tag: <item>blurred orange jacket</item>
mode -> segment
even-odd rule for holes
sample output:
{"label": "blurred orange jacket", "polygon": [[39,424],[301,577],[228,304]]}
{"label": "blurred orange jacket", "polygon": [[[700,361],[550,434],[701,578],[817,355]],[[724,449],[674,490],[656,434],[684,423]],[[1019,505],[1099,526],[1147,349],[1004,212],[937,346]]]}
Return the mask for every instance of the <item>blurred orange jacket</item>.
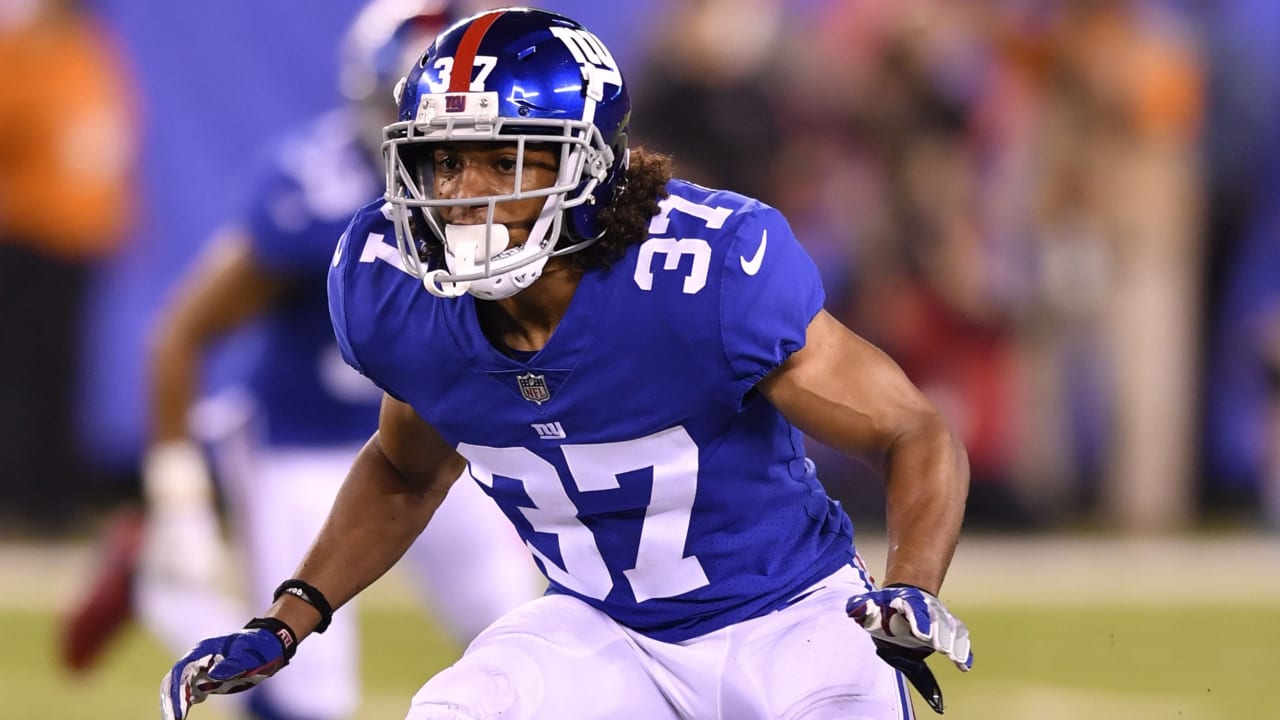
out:
{"label": "blurred orange jacket", "polygon": [[21,25],[0,30],[0,242],[25,242],[44,252],[70,258],[96,257],[115,249],[122,241],[134,217],[136,197],[137,113],[129,71],[112,39],[94,21],[70,12],[54,12]]}

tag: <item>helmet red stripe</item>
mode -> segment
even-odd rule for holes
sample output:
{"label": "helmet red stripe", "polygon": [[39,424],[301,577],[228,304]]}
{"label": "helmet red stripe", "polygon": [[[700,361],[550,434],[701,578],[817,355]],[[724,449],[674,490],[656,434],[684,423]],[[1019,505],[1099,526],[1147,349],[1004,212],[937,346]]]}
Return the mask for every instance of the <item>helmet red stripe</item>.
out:
{"label": "helmet red stripe", "polygon": [[465,92],[469,90],[473,73],[475,57],[483,37],[500,16],[505,15],[505,10],[477,18],[468,28],[459,42],[455,57],[448,92]]}

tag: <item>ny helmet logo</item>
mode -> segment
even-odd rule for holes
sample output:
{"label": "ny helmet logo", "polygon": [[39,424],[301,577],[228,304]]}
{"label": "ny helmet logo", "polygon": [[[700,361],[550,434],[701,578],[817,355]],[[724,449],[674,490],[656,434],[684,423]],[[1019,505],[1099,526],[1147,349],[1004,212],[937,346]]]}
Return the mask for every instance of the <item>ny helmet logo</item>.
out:
{"label": "ny helmet logo", "polygon": [[534,403],[541,404],[549,400],[550,396],[549,390],[544,375],[536,375],[532,373],[517,376],[517,382],[522,396],[527,400]]}

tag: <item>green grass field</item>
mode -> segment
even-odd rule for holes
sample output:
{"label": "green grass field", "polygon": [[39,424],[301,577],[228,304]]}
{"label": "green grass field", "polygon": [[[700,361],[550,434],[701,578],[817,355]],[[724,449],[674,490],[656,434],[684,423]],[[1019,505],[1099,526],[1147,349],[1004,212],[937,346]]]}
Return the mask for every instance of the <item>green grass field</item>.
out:
{"label": "green grass field", "polygon": [[[986,570],[968,567],[970,578],[949,602],[971,628],[976,656],[975,671],[962,675],[944,662],[932,662],[949,704],[946,717],[955,720],[1160,720],[1211,720],[1233,718],[1280,718],[1280,696],[1269,687],[1280,668],[1280,604],[1274,591],[1258,592],[1256,583],[1219,581],[1211,571],[1200,590],[1184,586],[1180,594],[1150,579],[1151,562],[1128,577],[1111,576],[1105,563],[1098,576],[1081,580],[1090,584],[1089,602],[1054,601],[1063,595],[1035,580],[1033,571],[1005,574],[1011,584],[1021,575],[1047,591],[1048,600],[1026,602],[987,584],[989,592],[975,592],[973,576]],[[59,673],[53,659],[56,612],[36,607],[0,607],[0,720],[148,720],[158,717],[156,695],[160,677],[172,659],[138,630],[131,628],[90,678],[74,680]],[[432,673],[449,662],[454,650],[428,620],[403,598],[386,601],[386,589],[378,602],[369,602],[361,615],[367,639],[364,666],[366,701],[359,720],[400,720],[414,691]],[[1225,558],[1211,569],[1219,573],[1232,573],[1234,561],[1275,579],[1280,567],[1256,556]],[[1134,601],[1144,595],[1131,589],[1115,605],[1097,601],[1109,586],[1128,586],[1154,583],[1150,604]],[[215,698],[193,712],[195,720],[230,720]],[[933,716],[923,702],[916,701],[919,717]]]}
{"label": "green grass field", "polygon": [[[966,611],[978,653],[975,671],[962,676],[944,663],[933,663],[948,701],[947,717],[962,720],[1089,718],[1098,720],[1145,719],[1280,718],[1280,698],[1269,688],[1280,665],[1280,612],[1276,608],[1204,607],[1155,609],[1113,608],[1064,609],[1018,608]],[[54,618],[49,612],[0,612],[0,697],[4,697],[3,720],[120,720],[157,717],[155,699],[159,678],[171,660],[141,632],[131,630],[92,677],[77,682],[56,673],[52,653]],[[368,641],[363,673],[368,695],[360,720],[402,719],[410,695],[424,679],[449,661],[451,649],[434,627],[413,611],[379,607],[363,614]],[[194,718],[222,720],[217,697],[194,711]],[[916,710],[929,712],[919,701]]]}

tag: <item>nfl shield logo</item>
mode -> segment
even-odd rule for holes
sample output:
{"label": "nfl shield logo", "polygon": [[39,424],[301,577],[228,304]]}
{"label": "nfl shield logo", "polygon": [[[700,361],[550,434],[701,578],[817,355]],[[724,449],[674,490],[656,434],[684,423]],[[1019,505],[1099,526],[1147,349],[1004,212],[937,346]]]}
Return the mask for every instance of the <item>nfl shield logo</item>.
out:
{"label": "nfl shield logo", "polygon": [[445,110],[449,113],[463,112],[465,109],[465,96],[459,95],[447,95],[445,98]]}
{"label": "nfl shield logo", "polygon": [[527,373],[516,378],[522,395],[526,400],[540,404],[549,400],[550,396],[549,390],[544,375],[536,375],[532,373]]}

